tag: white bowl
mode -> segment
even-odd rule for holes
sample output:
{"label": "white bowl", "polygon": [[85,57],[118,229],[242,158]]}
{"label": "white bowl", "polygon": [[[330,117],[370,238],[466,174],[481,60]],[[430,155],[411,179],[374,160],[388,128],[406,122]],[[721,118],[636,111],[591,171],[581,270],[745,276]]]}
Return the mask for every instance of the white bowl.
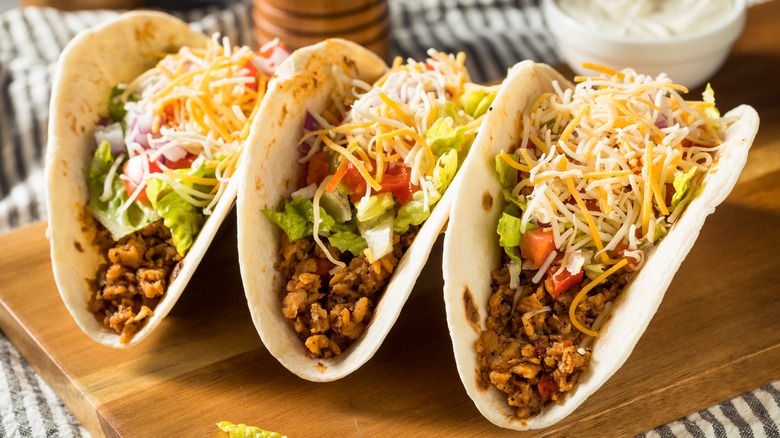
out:
{"label": "white bowl", "polygon": [[631,68],[640,73],[656,76],[664,71],[674,82],[692,89],[703,84],[716,73],[727,57],[734,42],[744,28],[745,18],[745,0],[733,0],[733,8],[723,20],[700,31],[663,38],[649,39],[619,35],[589,27],[573,18],[561,9],[555,0],[544,0],[543,11],[546,22],[556,41],[559,53],[574,72],[580,75],[593,74],[593,71],[581,67],[583,62],[595,63],[617,69]]}

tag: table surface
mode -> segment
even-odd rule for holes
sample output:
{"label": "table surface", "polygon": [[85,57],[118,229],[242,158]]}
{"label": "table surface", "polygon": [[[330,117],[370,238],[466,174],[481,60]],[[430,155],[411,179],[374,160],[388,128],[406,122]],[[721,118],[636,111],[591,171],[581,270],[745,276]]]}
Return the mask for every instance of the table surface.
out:
{"label": "table surface", "polygon": [[[249,319],[236,260],[235,217],[229,216],[203,263],[219,275],[200,270],[175,308],[154,335],[139,347],[127,351],[111,350],[96,344],[81,333],[56,295],[42,223],[0,236],[0,327],[93,436],[157,436],[191,431],[190,436],[215,436],[214,422],[225,420],[254,424],[292,436],[304,436],[316,429],[331,436],[380,436],[402,434],[433,436],[477,434],[481,436],[530,436],[496,428],[481,417],[460,385],[449,344],[441,292],[441,246],[437,245],[400,319],[375,357],[357,372],[337,382],[316,384],[298,379],[278,364],[262,345]],[[780,295],[777,287],[780,271],[774,249],[780,244],[780,131],[780,87],[776,77],[780,67],[780,45],[776,25],[780,17],[780,2],[769,2],[750,8],[747,27],[725,65],[712,82],[720,108],[725,110],[746,102],[756,108],[763,121],[744,170],[734,191],[707,221],[696,245],[682,266],[656,316],[625,366],[575,413],[541,435],[590,436],[599,433],[625,437],[645,431],[780,378]]]}

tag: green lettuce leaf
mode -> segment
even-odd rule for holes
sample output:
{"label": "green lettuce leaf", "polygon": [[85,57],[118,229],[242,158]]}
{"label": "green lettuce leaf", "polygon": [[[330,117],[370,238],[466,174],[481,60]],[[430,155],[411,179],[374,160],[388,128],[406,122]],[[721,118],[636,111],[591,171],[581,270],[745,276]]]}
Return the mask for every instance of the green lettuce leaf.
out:
{"label": "green lettuce leaf", "polygon": [[374,259],[378,259],[391,252],[393,248],[393,238],[394,214],[392,210],[386,210],[384,214],[364,222],[358,222],[357,226],[361,236],[365,239],[367,247],[371,250]]}
{"label": "green lettuce leaf", "polygon": [[675,190],[675,193],[672,198],[671,209],[673,210],[681,203],[686,203],[690,200],[692,192],[689,190],[691,183],[691,181],[698,167],[693,167],[686,173],[681,172],[674,176],[673,186]]}
{"label": "green lettuce leaf", "polygon": [[520,210],[525,211],[527,207],[527,203],[524,196],[522,195],[519,197],[513,196],[511,191],[508,189],[503,189],[502,194],[505,201],[514,205],[518,207]]}
{"label": "green lettuce leaf", "polygon": [[328,241],[342,252],[350,252],[356,256],[362,253],[367,247],[367,241],[360,235],[350,231],[338,231],[328,236]]}
{"label": "green lettuce leaf", "polygon": [[121,94],[126,90],[124,88],[120,88],[118,84],[112,88],[108,104],[108,117],[113,122],[120,122],[124,131],[126,128],[124,119],[127,112],[124,107],[124,102],[120,98]]}
{"label": "green lettuce leaf", "polygon": [[363,222],[371,220],[383,214],[394,207],[395,203],[393,197],[393,193],[388,192],[371,195],[367,198],[361,198],[361,201],[356,205],[358,222]]}
{"label": "green lettuce leaf", "polygon": [[[202,209],[193,205],[176,192],[172,186],[156,178],[150,178],[146,180],[147,187],[146,192],[149,199],[156,211],[164,220],[164,224],[171,232],[173,243],[180,255],[185,255],[187,250],[191,247],[205,220]],[[207,167],[204,163],[190,175],[202,178],[214,178],[216,169]],[[209,187],[185,181],[181,181],[183,185],[201,191],[207,191]],[[189,173],[193,169],[180,169],[171,172],[180,173]]]}
{"label": "green lettuce leaf", "polygon": [[227,421],[220,421],[217,425],[221,430],[228,433],[231,438],[287,438],[279,433],[264,430],[254,426],[249,426],[245,424],[240,424],[236,425]]}
{"label": "green lettuce leaf", "polygon": [[456,150],[451,150],[440,156],[433,171],[432,182],[434,187],[439,194],[443,194],[453,180],[458,169],[458,154]]}
{"label": "green lettuce leaf", "polygon": [[[119,214],[119,208],[127,201],[128,197],[125,184],[116,174],[112,183],[112,197],[104,202],[100,200],[104,187],[105,180],[110,169],[115,162],[115,157],[111,156],[109,143],[104,140],[99,146],[94,154],[87,180],[90,196],[87,211],[95,217],[109,232],[115,241],[158,220],[160,217],[148,203],[134,202],[123,212]],[[116,172],[121,173],[122,168],[120,164]]]}
{"label": "green lettuce leaf", "polygon": [[[507,163],[500,155],[496,155],[495,160],[496,171],[498,174],[499,181],[504,188],[512,189],[518,182],[518,171]],[[515,154],[507,154],[511,157],[516,160],[518,159],[516,152]]]}
{"label": "green lettuce leaf", "polygon": [[[714,91],[708,82],[707,85],[702,95],[704,102],[709,103],[715,104]],[[704,113],[710,118],[720,118],[720,113],[716,106],[711,107],[713,108],[705,108]],[[712,126],[716,130],[720,128],[720,124],[716,124]]]}
{"label": "green lettuce leaf", "polygon": [[487,113],[490,106],[497,95],[497,90],[489,93],[482,90],[478,90],[462,94],[458,100],[458,101],[463,110],[468,114],[475,119]]}
{"label": "green lettuce leaf", "polygon": [[435,155],[440,156],[452,150],[461,151],[466,140],[465,135],[465,127],[461,126],[456,128],[453,128],[447,118],[439,118],[426,132],[426,137],[430,143],[431,149]]}
{"label": "green lettuce leaf", "polygon": [[[299,196],[286,202],[283,213],[265,209],[260,211],[285,232],[290,240],[297,240],[313,233],[314,209],[312,201]],[[357,226],[351,222],[340,224],[335,221],[333,217],[328,214],[323,207],[320,207],[320,222],[318,228],[318,233],[326,236],[330,243],[341,251],[348,251],[355,255],[359,255],[366,247],[366,242],[357,232]]]}

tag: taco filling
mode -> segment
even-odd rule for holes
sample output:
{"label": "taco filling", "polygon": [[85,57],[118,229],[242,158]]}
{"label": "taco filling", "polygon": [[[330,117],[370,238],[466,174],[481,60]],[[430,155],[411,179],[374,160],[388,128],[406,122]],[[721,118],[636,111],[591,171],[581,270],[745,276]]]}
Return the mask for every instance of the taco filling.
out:
{"label": "taco filling", "polygon": [[496,94],[469,83],[462,53],[456,57],[431,50],[425,62],[395,60],[392,68],[373,85],[351,78],[345,66],[332,68],[337,83],[328,108],[322,112],[308,111],[300,146],[302,163],[306,166],[306,183],[287,200],[282,211],[263,210],[264,214],[283,230],[281,254],[282,261],[275,266],[285,280],[280,295],[282,313],[289,319],[311,358],[337,357],[363,333],[403,254],[412,243],[420,225],[426,220],[450,184],[467,153],[479,124]]}
{"label": "taco filling", "polygon": [[151,54],[162,58],[155,67],[143,73],[129,84],[117,84],[112,91],[106,116],[94,133],[97,146],[87,179],[90,196],[87,212],[99,223],[96,243],[108,261],[99,268],[93,283],[89,308],[102,324],[120,334],[120,343],[127,343],[154,312],[154,308],[175,277],[177,270],[205,222],[221,198],[239,162],[244,145],[270,79],[278,64],[290,54],[282,45],[273,41],[256,53],[247,47],[233,48],[225,37],[221,42],[215,34],[204,49],[184,48],[173,54]]}
{"label": "taco filling", "polygon": [[553,92],[537,96],[522,116],[522,140],[511,150],[501,152],[494,158],[506,205],[496,228],[503,251],[503,265],[492,273],[492,294],[488,301],[486,326],[475,345],[482,382],[503,391],[520,420],[538,414],[547,403],[560,402],[566,393],[575,389],[579,376],[590,366],[592,342],[616,298],[694,198],[724,139],[726,120],[719,118],[711,88],[705,90],[703,101],[686,101],[679,95],[688,91],[663,75],[653,78],[625,70],[620,72],[594,66],[608,77],[578,78],[574,89],[563,89],[556,81]]}

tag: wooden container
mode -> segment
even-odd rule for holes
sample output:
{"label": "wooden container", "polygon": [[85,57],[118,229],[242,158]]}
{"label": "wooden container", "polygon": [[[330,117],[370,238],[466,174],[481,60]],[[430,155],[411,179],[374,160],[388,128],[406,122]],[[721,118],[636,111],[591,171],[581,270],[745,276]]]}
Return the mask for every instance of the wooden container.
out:
{"label": "wooden container", "polygon": [[262,45],[277,37],[292,50],[316,43],[328,38],[344,38],[365,46],[385,59],[389,58],[390,40],[390,25],[387,0],[304,0],[300,1],[266,0],[254,0],[253,6],[254,32],[258,44]]}
{"label": "wooden container", "polygon": [[144,0],[55,0],[21,0],[19,5],[23,6],[52,7],[64,10],[106,9],[132,9],[140,7],[144,5]]}

